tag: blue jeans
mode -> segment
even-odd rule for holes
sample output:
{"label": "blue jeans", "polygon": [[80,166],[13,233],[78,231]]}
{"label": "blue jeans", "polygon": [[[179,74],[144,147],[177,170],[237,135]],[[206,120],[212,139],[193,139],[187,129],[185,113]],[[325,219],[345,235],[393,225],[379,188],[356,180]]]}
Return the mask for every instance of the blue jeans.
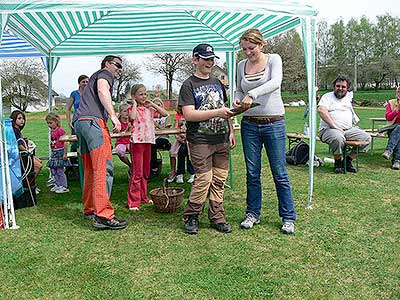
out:
{"label": "blue jeans", "polygon": [[241,121],[241,133],[247,171],[246,175],[247,181],[247,208],[246,213],[250,214],[257,218],[260,218],[262,200],[261,175],[261,152],[264,144],[269,161],[277,193],[279,209],[279,214],[283,222],[288,221],[296,221],[296,216],[289,177],[286,168],[286,134],[285,121],[283,120],[268,124],[259,124],[243,120]]}
{"label": "blue jeans", "polygon": [[388,131],[388,134],[389,138],[386,149],[387,150],[393,151],[393,162],[396,161],[400,161],[400,125],[398,125],[392,130]]}
{"label": "blue jeans", "polygon": [[189,155],[187,143],[182,143],[184,144],[181,144],[179,149],[178,152],[177,172],[176,173],[177,175],[181,175],[185,174],[185,160],[187,163],[187,170],[190,175],[196,174],[195,173],[194,168],[190,160]]}

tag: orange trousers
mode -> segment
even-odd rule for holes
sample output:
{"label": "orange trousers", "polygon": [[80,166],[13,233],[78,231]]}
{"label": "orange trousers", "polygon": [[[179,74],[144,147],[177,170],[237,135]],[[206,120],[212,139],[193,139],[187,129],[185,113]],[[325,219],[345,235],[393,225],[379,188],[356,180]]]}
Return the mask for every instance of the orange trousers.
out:
{"label": "orange trousers", "polygon": [[79,143],[82,162],[82,166],[84,170],[84,183],[82,200],[84,207],[83,213],[87,215],[91,214],[111,220],[114,216],[114,209],[110,201],[113,179],[113,168],[111,144],[111,138],[106,123],[103,119],[89,116],[79,118],[75,124],[75,128]]}

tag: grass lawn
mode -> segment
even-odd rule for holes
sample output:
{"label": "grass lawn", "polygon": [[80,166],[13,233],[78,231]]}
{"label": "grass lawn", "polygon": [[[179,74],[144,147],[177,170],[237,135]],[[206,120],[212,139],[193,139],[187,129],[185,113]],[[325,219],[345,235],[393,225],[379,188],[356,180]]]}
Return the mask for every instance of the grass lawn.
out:
{"label": "grass lawn", "polygon": [[[207,213],[202,214],[200,233],[194,237],[183,234],[182,209],[177,214],[158,214],[147,204],[137,214],[125,209],[128,181],[126,168],[115,157],[115,176],[112,199],[117,215],[128,220],[131,225],[124,231],[93,231],[90,222],[82,219],[79,182],[70,182],[70,193],[61,195],[50,193],[44,185],[49,173],[45,168],[37,180],[42,191],[38,196],[38,207],[16,210],[17,223],[21,228],[15,231],[0,230],[0,294],[2,299],[251,299],[400,299],[399,219],[400,205],[400,172],[391,170],[389,162],[380,157],[387,140],[377,139],[374,154],[360,154],[359,172],[355,174],[334,174],[332,164],[315,169],[314,210],[307,210],[308,170],[306,166],[288,166],[298,217],[295,236],[286,236],[279,232],[280,222],[275,191],[265,154],[263,156],[262,182],[264,199],[261,224],[248,231],[239,228],[245,209],[245,167],[238,133],[238,147],[232,152],[234,187],[225,191],[225,207],[228,220],[235,230],[227,236],[208,227]],[[38,147],[37,154],[43,157],[47,152],[47,127],[41,115],[39,119],[29,118],[23,134],[34,140]],[[302,118],[304,108],[289,108],[286,115],[288,132],[302,132],[304,122]],[[383,117],[384,109],[357,109],[363,128],[372,128],[368,117]],[[326,144],[317,143],[317,154],[322,157],[329,156]],[[165,152],[162,178],[168,174],[169,166]],[[160,178],[149,183],[149,190],[161,186]],[[185,184],[186,193],[185,201],[190,190],[190,185]]]}

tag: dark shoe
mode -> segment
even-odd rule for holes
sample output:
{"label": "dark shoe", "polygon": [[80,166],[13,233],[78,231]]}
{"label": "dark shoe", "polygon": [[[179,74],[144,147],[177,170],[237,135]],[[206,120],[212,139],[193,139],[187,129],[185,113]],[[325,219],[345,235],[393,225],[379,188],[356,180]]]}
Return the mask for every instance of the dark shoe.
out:
{"label": "dark shoe", "polygon": [[357,169],[352,165],[352,160],[348,155],[346,158],[346,171],[353,173],[357,173]]}
{"label": "dark shoe", "polygon": [[95,217],[95,215],[93,214],[83,214],[83,219],[86,220],[93,220]]}
{"label": "dark shoe", "polygon": [[126,228],[128,226],[128,222],[124,220],[120,220],[115,217],[111,219],[106,219],[101,217],[95,216],[95,220],[93,224],[94,227],[98,229],[105,229],[118,230]]}
{"label": "dark shoe", "polygon": [[211,226],[212,227],[216,229],[216,230],[224,233],[228,233],[232,232],[232,226],[227,223],[220,223],[216,224],[212,223]]}
{"label": "dark shoe", "polygon": [[344,173],[343,163],[341,159],[337,160],[335,160],[334,165],[334,173]]}
{"label": "dark shoe", "polygon": [[199,230],[199,222],[198,215],[190,215],[185,223],[185,232],[188,234],[197,234]]}

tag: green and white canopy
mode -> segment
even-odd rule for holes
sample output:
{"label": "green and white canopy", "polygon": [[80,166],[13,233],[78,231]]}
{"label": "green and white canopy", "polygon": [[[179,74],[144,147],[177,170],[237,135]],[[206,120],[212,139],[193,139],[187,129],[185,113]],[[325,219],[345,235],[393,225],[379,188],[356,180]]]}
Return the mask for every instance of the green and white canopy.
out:
{"label": "green and white canopy", "polygon": [[[239,38],[246,29],[258,28],[267,39],[300,25],[302,26],[303,39],[307,69],[309,94],[311,139],[310,157],[314,156],[315,144],[316,111],[315,98],[315,18],[318,12],[310,6],[297,1],[273,0],[157,0],[22,0],[2,0],[0,4],[0,39],[4,29],[9,30],[28,42],[49,59],[49,65],[54,67],[53,59],[68,56],[98,55],[163,52],[189,52],[199,43],[211,43],[217,51],[226,51],[229,69],[230,91],[232,96],[235,85],[234,80],[235,53],[239,48]],[[309,205],[311,205],[313,176],[313,166],[310,166]]]}

